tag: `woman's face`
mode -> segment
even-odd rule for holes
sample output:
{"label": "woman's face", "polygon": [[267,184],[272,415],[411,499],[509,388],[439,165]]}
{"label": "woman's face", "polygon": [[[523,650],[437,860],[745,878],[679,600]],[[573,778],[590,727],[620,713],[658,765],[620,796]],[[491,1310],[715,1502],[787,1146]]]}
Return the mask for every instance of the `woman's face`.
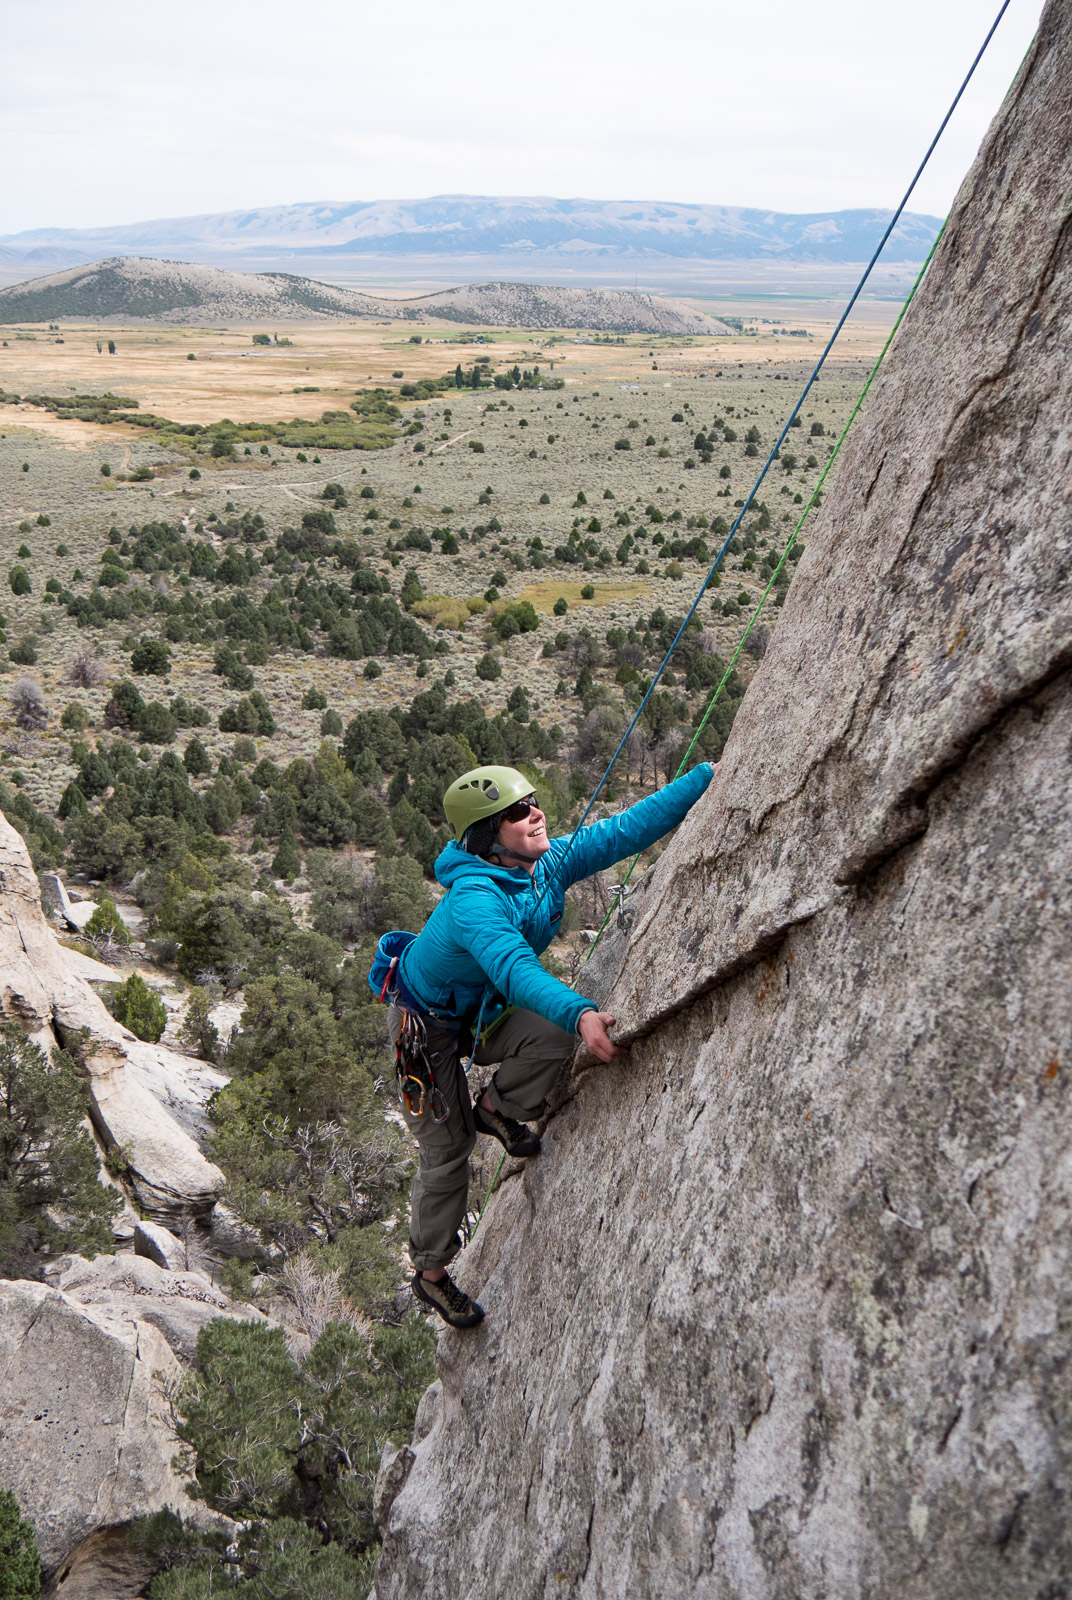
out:
{"label": "woman's face", "polygon": [[511,822],[504,819],[500,824],[497,836],[499,849],[506,854],[518,853],[527,857],[540,857],[550,846],[544,813],[534,804],[527,816],[520,821]]}

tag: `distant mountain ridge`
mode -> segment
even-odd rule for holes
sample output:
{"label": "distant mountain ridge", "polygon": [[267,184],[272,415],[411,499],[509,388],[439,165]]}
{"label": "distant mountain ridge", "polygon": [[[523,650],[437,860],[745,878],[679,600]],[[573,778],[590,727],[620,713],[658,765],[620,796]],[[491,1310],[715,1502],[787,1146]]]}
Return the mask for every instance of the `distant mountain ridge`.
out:
{"label": "distant mountain ridge", "polygon": [[682,302],[635,292],[497,282],[465,286],[407,299],[380,298],[287,273],[248,273],[210,266],[135,257],[116,257],[40,277],[0,290],[0,323],[76,320],[141,320],[186,325],[219,322],[288,322],[298,320],[447,320],[471,325],[546,329],[560,327],[619,333],[730,335],[731,327]]}
{"label": "distant mountain ridge", "polygon": [[[0,237],[0,259],[11,263],[34,252],[37,265],[62,264],[47,252],[67,252],[70,261],[113,254],[158,253],[211,256],[289,252],[348,257],[477,255],[549,253],[564,258],[755,260],[837,263],[867,260],[892,212],[879,208],[795,214],[766,209],[666,202],[447,195],[414,200],[298,203],[90,229],[45,228]],[[888,262],[923,261],[939,229],[940,218],[907,212],[896,226],[884,255]]]}

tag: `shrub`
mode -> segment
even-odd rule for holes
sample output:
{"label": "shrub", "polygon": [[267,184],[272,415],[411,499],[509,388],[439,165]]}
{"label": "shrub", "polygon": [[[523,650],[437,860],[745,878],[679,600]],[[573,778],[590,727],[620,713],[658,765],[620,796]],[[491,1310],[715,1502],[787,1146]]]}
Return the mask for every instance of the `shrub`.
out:
{"label": "shrub", "polygon": [[289,883],[301,872],[301,860],[294,835],[288,826],[281,834],[278,847],[271,863],[272,875]]}
{"label": "shrub", "polygon": [[326,696],[320,691],[315,689],[310,689],[305,692],[302,699],[302,710],[325,710],[327,706]]}
{"label": "shrub", "polygon": [[[60,1050],[50,1058],[11,1021],[0,1023],[0,1110],[5,1135],[0,1142],[0,1275],[39,1278],[44,1259],[54,1251],[114,1252],[111,1223],[121,1204],[121,1197],[98,1182],[99,1156],[85,1125],[89,1100],[84,1077],[72,1056]],[[4,1520],[0,1520],[0,1548],[3,1552]],[[7,1537],[11,1538],[11,1519],[6,1517]]]}
{"label": "shrub", "polygon": [[490,682],[499,679],[502,675],[502,667],[498,657],[492,652],[488,650],[479,660],[476,665],[476,674],[481,680]]}
{"label": "shrub", "polygon": [[170,744],[175,738],[177,731],[177,723],[175,717],[161,702],[151,701],[143,706],[137,717],[135,725],[138,732],[147,744],[165,745]]}
{"label": "shrub", "polygon": [[104,719],[107,726],[134,726],[145,704],[136,686],[128,680],[124,679],[115,687],[104,711]]}
{"label": "shrub", "polygon": [[524,633],[537,630],[539,626],[539,618],[530,601],[518,601],[511,604],[493,623],[501,638],[507,637],[517,633]]}
{"label": "shrub", "polygon": [[100,941],[107,945],[127,945],[130,941],[130,935],[112,899],[104,895],[86,925],[83,932],[93,941]]}
{"label": "shrub", "polygon": [[252,335],[252,344],[255,346],[270,346],[271,342],[270,336],[265,333],[256,333]]}
{"label": "shrub", "polygon": [[18,596],[32,593],[32,584],[26,569],[20,565],[16,565],[9,571],[9,585],[12,593]]}
{"label": "shrub", "polygon": [[140,974],[135,972],[113,993],[110,1009],[115,1018],[143,1041],[154,1043],[158,1041],[167,1024],[167,1011],[160,999],[151,991]]}
{"label": "shrub", "polygon": [[206,776],[211,770],[212,764],[207,751],[202,742],[196,737],[188,742],[183,755],[183,762],[187,772],[192,777]]}
{"label": "shrub", "polygon": [[425,598],[424,591],[416,571],[410,568],[406,573],[399,595],[400,603],[404,609],[411,610],[415,604]]}
{"label": "shrub", "polygon": [[131,654],[131,671],[137,675],[149,675],[168,676],[170,672],[170,653],[165,642],[156,639],[143,637],[138,642]]}
{"label": "shrub", "polygon": [[196,1366],[175,1401],[178,1435],[193,1454],[193,1496],[242,1524],[233,1549],[227,1548],[231,1535],[197,1535],[167,1511],[141,1525],[144,1548],[168,1552],[153,1564],[171,1569],[153,1583],[154,1600],[194,1600],[231,1591],[243,1571],[235,1592],[249,1591],[249,1600],[274,1596],[305,1600],[337,1600],[366,1593],[377,1542],[371,1499],[382,1440],[408,1441],[419,1397],[434,1376],[434,1335],[421,1318],[410,1315],[400,1326],[380,1326],[371,1335],[343,1321],[348,1309],[339,1292],[338,1274],[320,1273],[307,1256],[287,1275],[287,1288],[316,1341],[301,1365],[288,1348],[284,1330],[219,1318],[199,1332]]}
{"label": "shrub", "polygon": [[37,730],[45,726],[49,715],[41,686],[34,678],[24,677],[17,681],[11,693],[10,701],[12,712],[19,727],[28,730]]}
{"label": "shrub", "polygon": [[224,708],[217,719],[220,731],[244,734],[250,736],[270,737],[276,732],[276,725],[264,696],[258,691],[253,691],[250,695]]}
{"label": "shrub", "polygon": [[89,719],[84,706],[77,702],[71,702],[65,709],[61,717],[61,728],[76,733],[82,733],[88,725]]}
{"label": "shrub", "polygon": [[553,608],[553,614],[556,616],[563,616],[567,614],[568,610],[568,601],[563,597],[559,597],[555,602]]}
{"label": "shrub", "polygon": [[28,666],[33,665],[37,662],[37,642],[33,635],[27,635],[15,645],[10,648],[8,652],[9,659],[15,664]]}
{"label": "shrub", "polygon": [[343,730],[343,725],[341,717],[335,709],[327,709],[321,718],[320,727],[321,735],[325,737],[341,737]]}
{"label": "shrub", "polygon": [[194,987],[190,992],[180,1032],[180,1041],[203,1059],[215,1062],[219,1051],[219,1035],[217,1029],[210,1019],[210,1013],[215,1003],[213,995],[206,988]]}
{"label": "shrub", "polygon": [[595,595],[595,586],[589,583],[582,586],[580,593],[582,599],[594,599]]}
{"label": "shrub", "polygon": [[184,696],[178,695],[170,702],[170,710],[175,719],[177,726],[181,728],[207,725],[209,721],[208,713],[199,703],[187,701]]}
{"label": "shrub", "polygon": [[0,1600],[37,1600],[41,1590],[41,1575],[40,1558],[32,1525],[21,1516],[20,1509],[13,1493],[8,1490],[0,1490]]}
{"label": "shrub", "polygon": [[67,677],[71,683],[78,687],[85,688],[95,687],[106,674],[106,668],[95,648],[86,643],[76,648],[66,662]]}

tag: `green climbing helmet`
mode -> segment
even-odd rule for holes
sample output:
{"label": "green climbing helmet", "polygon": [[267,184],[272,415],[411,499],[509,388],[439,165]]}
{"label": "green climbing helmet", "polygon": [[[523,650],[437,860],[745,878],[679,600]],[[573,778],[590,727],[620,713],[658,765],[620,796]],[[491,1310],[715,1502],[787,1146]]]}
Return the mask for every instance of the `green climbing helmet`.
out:
{"label": "green climbing helmet", "polygon": [[472,824],[497,814],[515,802],[529,797],[533,792],[533,782],[514,768],[489,765],[471,770],[454,781],[445,793],[443,803],[445,814],[455,833],[455,839],[460,844]]}

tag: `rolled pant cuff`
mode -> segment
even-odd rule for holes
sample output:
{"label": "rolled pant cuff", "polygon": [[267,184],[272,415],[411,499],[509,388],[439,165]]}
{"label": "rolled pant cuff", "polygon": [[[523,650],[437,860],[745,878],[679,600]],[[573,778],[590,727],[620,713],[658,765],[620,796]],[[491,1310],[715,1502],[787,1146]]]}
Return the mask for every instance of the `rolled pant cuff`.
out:
{"label": "rolled pant cuff", "polygon": [[407,1254],[416,1273],[448,1266],[461,1250],[461,1240],[456,1236],[454,1243],[447,1252],[423,1251],[416,1249],[411,1239]]}
{"label": "rolled pant cuff", "polygon": [[528,1122],[542,1113],[545,1104],[542,1100],[538,1105],[531,1107],[523,1106],[518,1102],[502,1095],[493,1080],[488,1083],[486,1091],[493,1107],[501,1114],[522,1122]]}

